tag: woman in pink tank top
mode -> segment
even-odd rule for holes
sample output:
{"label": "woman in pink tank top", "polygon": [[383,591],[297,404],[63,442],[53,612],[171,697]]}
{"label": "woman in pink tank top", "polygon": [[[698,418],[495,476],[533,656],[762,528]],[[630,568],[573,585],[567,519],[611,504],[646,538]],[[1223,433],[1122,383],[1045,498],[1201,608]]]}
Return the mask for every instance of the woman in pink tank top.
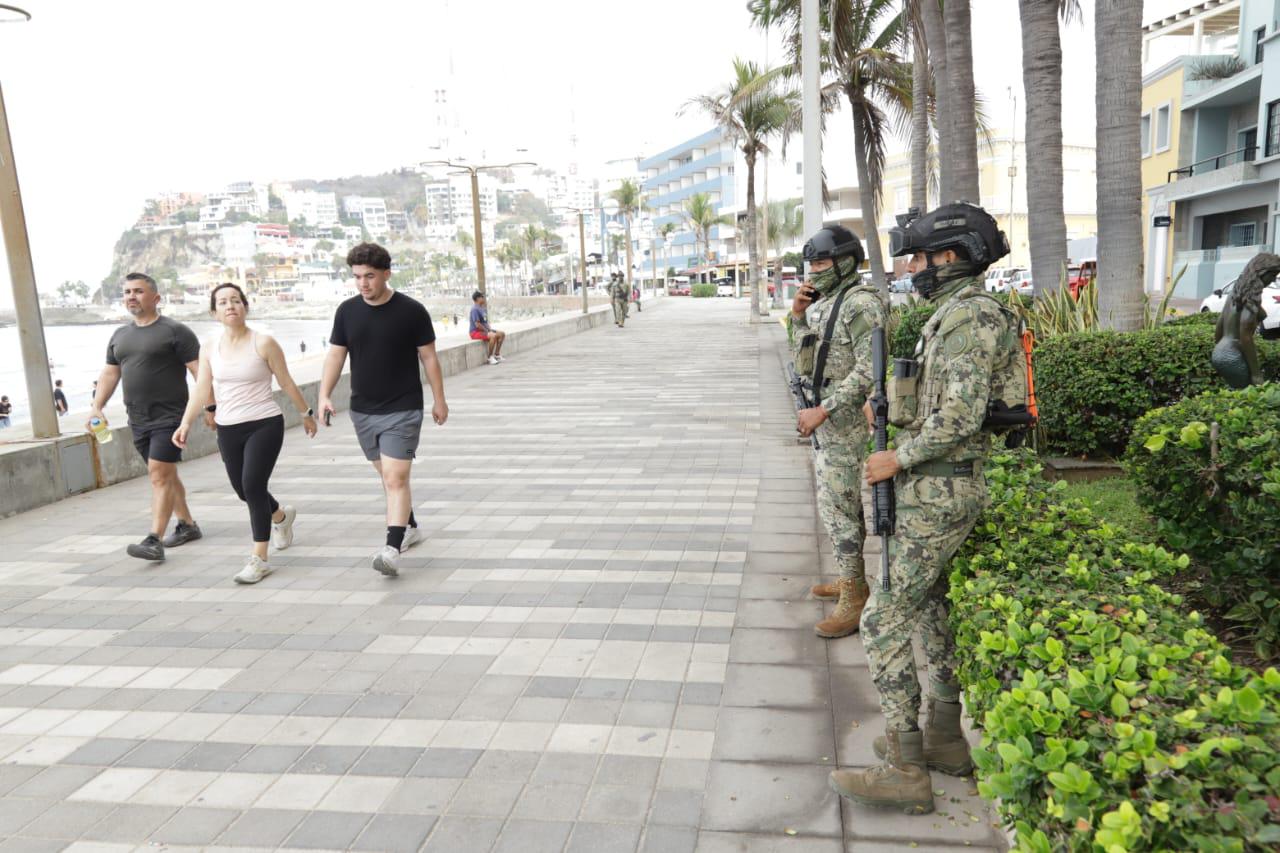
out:
{"label": "woman in pink tank top", "polygon": [[214,415],[220,452],[235,494],[248,505],[253,537],[253,551],[244,567],[234,578],[237,583],[255,584],[272,572],[268,560],[268,542],[281,551],[293,542],[294,507],[280,505],[268,490],[268,482],[283,444],[284,417],[272,391],[272,377],[303,416],[303,425],[308,437],[314,437],[317,427],[313,412],[292,379],[279,344],[270,335],[260,334],[246,326],[248,302],[238,285],[227,283],[216,286],[210,296],[210,311],[223,324],[223,332],[201,346],[196,388],[172,442],[185,449],[191,427],[200,411],[199,401],[208,399],[212,390],[216,404],[206,408]]}

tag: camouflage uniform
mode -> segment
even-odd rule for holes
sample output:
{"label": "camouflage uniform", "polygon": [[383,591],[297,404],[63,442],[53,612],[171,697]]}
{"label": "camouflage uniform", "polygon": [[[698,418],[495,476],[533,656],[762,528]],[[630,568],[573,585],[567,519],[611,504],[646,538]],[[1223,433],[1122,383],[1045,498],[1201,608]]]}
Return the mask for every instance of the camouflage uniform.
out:
{"label": "camouflage uniform", "polygon": [[[872,285],[854,285],[847,290],[833,332],[825,369],[821,403],[831,416],[817,431],[820,449],[815,452],[815,473],[818,513],[832,542],[840,578],[864,581],[865,573],[862,553],[865,531],[861,496],[862,466],[867,450],[868,428],[861,409],[872,388],[870,343],[872,327],[886,327],[888,310],[880,291]],[[822,336],[835,301],[834,293],[812,304],[803,318],[793,315],[792,356],[797,356],[801,339],[810,331]]]}
{"label": "camouflage uniform", "polygon": [[616,324],[622,327],[627,317],[627,305],[629,297],[629,290],[624,279],[615,279],[611,281],[609,290]]}
{"label": "camouflage uniform", "polygon": [[938,309],[924,327],[917,355],[920,365],[915,421],[898,433],[896,457],[903,470],[895,477],[897,525],[890,547],[891,592],[883,593],[873,575],[872,595],[862,616],[861,632],[889,730],[915,731],[921,702],[911,639],[917,624],[921,629],[930,676],[930,693],[933,699],[953,703],[959,701],[955,643],[948,624],[948,569],[953,556],[972,529],[988,498],[981,463],[990,452],[991,434],[980,429],[986,414],[993,373],[1007,363],[1012,338],[1009,316],[992,298],[984,295],[982,278],[972,275],[948,277],[945,270],[939,273]]}

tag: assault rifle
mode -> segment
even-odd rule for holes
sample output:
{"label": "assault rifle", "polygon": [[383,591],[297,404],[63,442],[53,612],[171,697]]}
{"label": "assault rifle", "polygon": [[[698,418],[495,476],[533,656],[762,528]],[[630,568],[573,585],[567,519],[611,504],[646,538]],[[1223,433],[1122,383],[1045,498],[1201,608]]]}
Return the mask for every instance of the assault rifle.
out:
{"label": "assault rifle", "polygon": [[[787,367],[788,377],[788,385],[795,399],[795,404],[798,411],[812,407],[807,395],[804,382],[794,369],[794,365],[789,363]],[[821,449],[815,430],[810,436],[813,449]]]}
{"label": "assault rifle", "polygon": [[[886,390],[886,374],[887,350],[884,328],[875,326],[872,330],[872,374],[874,389],[869,401],[874,423],[873,435],[875,452],[887,450],[888,436],[888,400]],[[894,486],[891,478],[873,484],[872,492],[873,534],[881,536],[881,560],[880,587],[885,591],[890,590],[889,557],[889,541],[896,527]]]}

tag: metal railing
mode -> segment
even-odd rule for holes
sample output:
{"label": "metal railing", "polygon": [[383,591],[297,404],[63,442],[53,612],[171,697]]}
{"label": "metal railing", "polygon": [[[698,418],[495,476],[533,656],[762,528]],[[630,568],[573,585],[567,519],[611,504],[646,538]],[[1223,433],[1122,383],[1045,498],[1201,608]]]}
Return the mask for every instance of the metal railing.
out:
{"label": "metal railing", "polygon": [[1222,167],[1255,160],[1258,152],[1258,145],[1245,147],[1202,160],[1192,164],[1169,171],[1167,175],[1167,182],[1173,182],[1176,178],[1191,177],[1195,175],[1218,170]]}

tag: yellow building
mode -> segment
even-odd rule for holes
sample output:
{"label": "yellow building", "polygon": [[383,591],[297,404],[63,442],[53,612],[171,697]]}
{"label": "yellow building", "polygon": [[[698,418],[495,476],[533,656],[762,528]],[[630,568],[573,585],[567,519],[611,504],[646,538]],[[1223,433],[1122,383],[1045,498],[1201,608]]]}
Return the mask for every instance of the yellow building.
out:
{"label": "yellow building", "polygon": [[[1010,240],[1011,253],[1000,265],[1030,268],[1026,180],[1026,147],[1023,140],[1013,138],[1006,132],[979,144],[979,187],[981,198],[975,201],[995,218]],[[1068,242],[1096,236],[1096,169],[1095,150],[1092,146],[1063,145],[1064,209]],[[895,216],[910,208],[911,183],[910,152],[903,152],[887,159],[882,189],[879,231],[888,264],[888,229],[895,225]],[[935,189],[931,187],[929,202],[931,208],[939,203]],[[894,275],[901,275],[905,264],[897,261]]]}
{"label": "yellow building", "polygon": [[1176,274],[1173,268],[1174,241],[1170,239],[1171,224],[1175,215],[1174,201],[1164,201],[1160,190],[1169,182],[1170,173],[1179,168],[1182,128],[1181,103],[1184,85],[1184,62],[1181,56],[1147,74],[1143,77],[1141,132],[1142,158],[1141,162],[1143,239],[1147,292],[1165,291],[1172,275]]}

